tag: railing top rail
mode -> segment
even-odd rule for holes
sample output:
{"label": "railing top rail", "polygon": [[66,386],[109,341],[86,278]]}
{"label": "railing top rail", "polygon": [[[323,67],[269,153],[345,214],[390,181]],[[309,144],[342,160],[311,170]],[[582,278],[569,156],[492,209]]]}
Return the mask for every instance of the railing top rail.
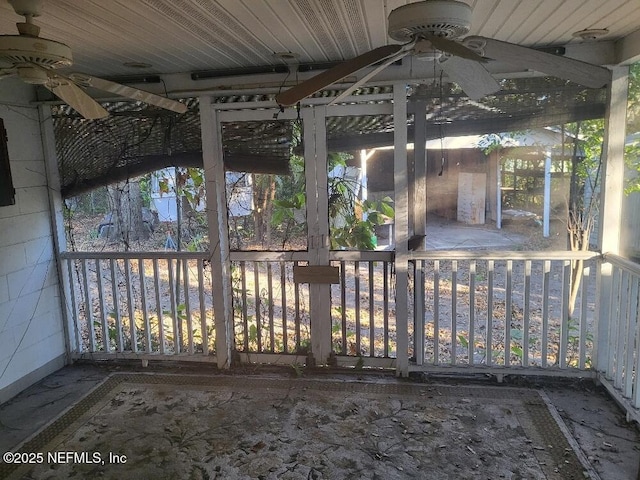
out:
{"label": "railing top rail", "polygon": [[395,252],[391,251],[330,251],[330,260],[335,261],[386,261],[390,262],[394,260]]}
{"label": "railing top rail", "polygon": [[437,251],[409,252],[409,260],[443,260],[447,259],[454,260],[588,260],[599,256],[599,252],[585,251],[490,251],[483,251],[444,250]]}
{"label": "railing top rail", "polygon": [[283,261],[306,261],[309,259],[309,255],[307,251],[279,251],[281,252],[273,251],[232,251],[230,254],[230,261],[277,261],[275,262]]}
{"label": "railing top rail", "polygon": [[602,255],[602,257],[604,262],[608,262],[615,266],[623,269],[628,271],[632,274],[640,276],[640,264],[628,259],[612,253],[606,253]]}
{"label": "railing top rail", "polygon": [[103,251],[101,252],[62,252],[59,256],[63,259],[75,260],[92,259],[108,260],[111,259],[198,259],[209,260],[212,254],[208,252],[178,252],[174,251],[160,252],[141,251],[137,252],[127,251],[129,252],[109,252]]}

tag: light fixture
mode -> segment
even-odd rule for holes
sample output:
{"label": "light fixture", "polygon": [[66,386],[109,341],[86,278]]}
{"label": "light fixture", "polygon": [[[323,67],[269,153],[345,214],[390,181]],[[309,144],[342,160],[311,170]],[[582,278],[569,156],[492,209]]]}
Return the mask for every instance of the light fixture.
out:
{"label": "light fixture", "polygon": [[595,40],[599,38],[608,34],[609,33],[608,29],[583,29],[585,30],[578,31],[573,33],[572,36],[584,40]]}
{"label": "light fixture", "polygon": [[271,55],[275,58],[276,58],[287,61],[292,60],[294,60],[298,58],[298,54],[293,52],[287,51],[283,51],[279,52],[275,52]]}
{"label": "light fixture", "polygon": [[152,66],[153,65],[147,63],[141,62],[124,62],[123,65],[130,68],[141,69],[151,68]]}

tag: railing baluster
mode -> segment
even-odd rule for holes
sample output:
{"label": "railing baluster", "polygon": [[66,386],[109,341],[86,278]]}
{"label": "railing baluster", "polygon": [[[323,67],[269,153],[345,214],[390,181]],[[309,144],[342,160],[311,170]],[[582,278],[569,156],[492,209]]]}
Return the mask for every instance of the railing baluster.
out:
{"label": "railing baluster", "polygon": [[123,345],[122,326],[119,297],[119,291],[115,263],[115,259],[111,258],[109,261],[109,267],[111,279],[112,298],[114,310],[114,321],[116,348],[118,352],[123,352]]}
{"label": "railing baluster", "polygon": [[548,335],[549,313],[549,285],[550,267],[551,263],[548,259],[543,262],[543,289],[542,308],[543,312],[542,325],[542,353],[541,364],[543,368],[547,367],[548,359]]}
{"label": "railing baluster", "polygon": [[568,259],[563,262],[563,278],[561,304],[561,322],[560,343],[558,352],[559,358],[559,363],[560,368],[567,368],[567,359],[569,335],[570,324],[569,313],[569,304],[571,276],[571,263]]}
{"label": "railing baluster", "polygon": [[487,295],[487,317],[486,340],[486,354],[485,361],[487,366],[491,366],[493,362],[493,341],[492,337],[493,333],[493,308],[494,268],[494,260],[487,260],[487,280],[488,284]]}
{"label": "railing baluster", "polygon": [[440,261],[436,259],[433,263],[434,272],[433,275],[433,288],[434,320],[434,356],[433,365],[439,365],[440,349],[440,331],[439,314],[440,278]]}
{"label": "railing baluster", "polygon": [[87,262],[86,258],[81,260],[84,292],[85,294],[85,320],[87,324],[89,335],[89,351],[93,353],[96,351],[96,335],[93,314],[93,302],[89,286]]}
{"label": "railing baluster", "polygon": [[469,319],[468,342],[468,359],[469,365],[475,365],[475,360],[474,356],[475,354],[475,293],[476,285],[475,287],[477,266],[475,260],[471,260],[469,264]]}
{"label": "railing baluster", "polygon": [[361,337],[360,306],[360,287],[359,266],[360,262],[356,261],[354,265],[354,276],[355,294],[354,292],[355,314],[356,335],[355,339],[356,347],[355,355],[360,356],[362,353],[361,341]]}
{"label": "railing baluster", "polygon": [[[182,259],[183,281],[183,288],[185,312],[186,318],[188,350],[190,354],[194,353],[193,325],[191,312],[190,299],[190,293],[189,270],[188,259]],[[182,319],[180,317],[178,322],[182,323]],[[200,285],[198,289],[201,289]]]}
{"label": "railing baluster", "polygon": [[522,366],[526,368],[529,364],[529,351],[530,317],[531,282],[531,273],[532,263],[530,260],[526,260],[524,264],[524,296],[523,319],[522,350]]}
{"label": "railing baluster", "polygon": [[390,354],[389,349],[389,273],[388,262],[383,262],[383,308],[384,352],[384,357],[389,357]]}
{"label": "railing baluster", "polygon": [[198,259],[197,262],[199,295],[200,311],[200,325],[201,333],[202,351],[203,355],[208,355],[208,341],[207,320],[207,316],[204,292],[204,259]]}
{"label": "railing baluster", "polygon": [[618,366],[617,361],[617,356],[615,346],[617,339],[617,334],[619,327],[620,320],[619,315],[619,294],[620,283],[619,279],[621,272],[620,268],[614,267],[612,271],[611,278],[612,283],[611,296],[609,308],[609,324],[608,347],[609,354],[608,367],[606,373],[608,379],[613,379]]}
{"label": "railing baluster", "polygon": [[413,335],[414,347],[414,354],[416,365],[423,365],[425,353],[425,315],[424,298],[425,300],[424,260],[417,260],[413,261],[414,267],[414,293],[413,297],[414,301],[414,331]]}
{"label": "railing baluster", "polygon": [[640,408],[640,276],[636,274],[634,275],[635,285],[635,289],[632,293],[634,296],[632,300],[632,314],[631,318],[635,318],[635,341],[634,346],[635,354],[634,379],[632,403],[635,408]]}
{"label": "railing baluster", "polygon": [[[178,315],[176,293],[178,286],[175,281],[173,267],[173,259],[168,257],[167,261],[169,297],[170,305],[170,311],[172,316],[173,322],[172,326],[173,330],[173,335],[174,353],[177,354],[181,352],[181,347],[182,341],[180,331],[181,330]],[[180,260],[176,258],[176,272],[179,272],[179,268]]]}
{"label": "railing baluster", "polygon": [[103,289],[101,261],[97,258],[95,262],[96,268],[96,278],[99,297],[99,312],[101,320],[102,332],[103,348],[105,352],[110,352],[111,350],[109,329],[108,320],[106,312],[105,297]]}
{"label": "railing baluster", "polygon": [[240,262],[241,278],[241,300],[242,304],[241,307],[242,315],[243,335],[243,339],[244,351],[247,352],[249,351],[249,336],[248,313],[247,288],[247,282],[246,263],[243,261]]}
{"label": "railing baluster", "polygon": [[369,276],[368,280],[369,286],[369,312],[370,334],[370,356],[373,357],[375,356],[375,318],[374,299],[375,295],[374,280],[373,261],[368,261],[368,270]]}
{"label": "railing baluster", "polygon": [[457,284],[458,262],[457,260],[452,260],[451,265],[451,361],[450,359],[451,365],[456,365],[457,363]]}
{"label": "railing baluster", "polygon": [[[300,290],[299,283],[294,283],[294,297],[295,319],[295,325],[294,323],[295,331],[295,348],[296,352],[300,350],[301,346],[301,328],[300,305]],[[294,262],[294,266],[300,265],[298,261]]]}
{"label": "railing baluster", "polygon": [[156,297],[156,312],[157,316],[158,328],[159,350],[161,354],[165,354],[165,338],[164,325],[163,310],[161,300],[158,259],[154,257],[153,262],[154,286]]}
{"label": "railing baluster", "polygon": [[347,307],[346,296],[346,263],[343,261],[340,262],[341,288],[340,298],[341,304],[341,324],[342,344],[341,351],[342,355],[347,355],[348,352],[347,347],[347,315],[346,311]]}
{"label": "railing baluster", "polygon": [[617,389],[622,387],[626,368],[625,359],[625,341],[628,333],[627,328],[628,324],[627,319],[627,304],[624,293],[629,291],[629,272],[625,270],[621,270],[619,287],[618,304],[619,313],[617,319],[618,328],[617,335],[616,360],[616,373],[614,385]]}
{"label": "railing baluster", "polygon": [[638,329],[638,322],[637,311],[634,311],[633,304],[635,300],[633,293],[638,291],[638,277],[631,277],[631,273],[627,272],[628,276],[627,289],[625,293],[626,298],[625,315],[626,332],[624,341],[625,345],[624,349],[626,353],[624,375],[624,385],[622,390],[625,397],[629,398],[632,394],[633,376],[634,378],[633,369],[634,351],[637,347],[634,344],[634,337],[635,329]]}
{"label": "railing baluster", "polygon": [[77,354],[83,351],[82,331],[79,320],[79,314],[78,305],[76,299],[76,282],[73,281],[73,274],[72,263],[75,265],[76,260],[68,259],[64,260],[67,266],[67,273],[69,281],[70,295],[72,318],[69,328],[73,328],[75,335],[75,347]]}
{"label": "railing baluster", "polygon": [[512,309],[512,282],[513,264],[512,260],[507,260],[506,265],[505,305],[504,346],[504,363],[505,367],[510,366],[511,346],[511,331]]}
{"label": "railing baluster", "polygon": [[580,294],[581,298],[580,330],[579,337],[579,368],[584,369],[586,365],[587,329],[588,315],[588,302],[589,298],[588,291],[590,280],[590,267],[585,263],[583,266],[583,274],[581,290]]}
{"label": "railing baluster", "polygon": [[260,274],[259,270],[260,262],[253,262],[254,272],[254,289],[255,307],[256,329],[257,351],[261,353],[262,351],[262,332],[261,309],[260,286]]}
{"label": "railing baluster", "polygon": [[133,289],[131,271],[131,264],[130,259],[126,258],[123,260],[123,264],[125,279],[125,283],[127,299],[127,309],[129,317],[130,350],[135,353],[138,353],[137,334],[137,329],[135,321],[135,306],[133,302]]}
{"label": "railing baluster", "polygon": [[150,353],[152,349],[151,334],[151,326],[147,306],[147,292],[146,285],[145,264],[143,258],[138,258],[138,264],[140,284],[141,305],[145,335],[145,349],[146,353]]}
{"label": "railing baluster", "polygon": [[273,280],[272,263],[268,261],[266,265],[267,269],[267,294],[268,304],[269,326],[269,336],[270,346],[269,351],[273,353],[276,351],[275,344],[274,310],[273,293]]}
{"label": "railing baluster", "polygon": [[280,281],[281,303],[282,312],[281,316],[282,320],[283,351],[285,353],[289,353],[288,344],[288,336],[287,313],[287,305],[286,282],[286,266],[285,262],[279,262],[280,272]]}

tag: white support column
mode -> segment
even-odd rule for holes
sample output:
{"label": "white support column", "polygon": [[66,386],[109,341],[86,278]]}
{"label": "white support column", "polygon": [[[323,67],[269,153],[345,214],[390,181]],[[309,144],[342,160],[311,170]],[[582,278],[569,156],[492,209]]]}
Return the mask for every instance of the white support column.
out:
{"label": "white support column", "polygon": [[397,376],[408,376],[408,237],[408,211],[407,150],[407,114],[406,87],[405,83],[394,83],[393,88],[394,146],[394,179],[395,201],[395,235],[396,309],[397,353]]}
{"label": "white support column", "polygon": [[233,322],[232,299],[226,196],[226,186],[222,143],[221,126],[217,120],[217,112],[212,108],[210,96],[199,97],[203,161],[207,202],[207,215],[210,244],[211,266],[213,278],[213,298],[216,338],[216,352],[217,364],[219,368],[229,368],[231,363],[231,356],[233,344]]}
{"label": "white support column", "polygon": [[[417,100],[414,104],[414,183],[412,209],[413,213],[413,235],[425,235],[418,250],[422,250],[426,247],[427,221],[427,183],[426,179],[427,165],[426,138],[426,102]],[[425,289],[424,291],[423,261],[416,261],[414,267],[414,293],[413,297],[414,325],[414,356],[417,365],[422,365],[424,361],[424,337],[425,333],[424,316]]]}
{"label": "white support column", "polygon": [[544,178],[544,184],[543,207],[543,237],[547,238],[550,234],[551,197],[551,151],[545,151]]}
{"label": "white support column", "polygon": [[[605,118],[605,134],[602,155],[602,166],[600,196],[601,203],[598,224],[598,242],[599,250],[604,253],[619,253],[621,223],[622,199],[624,184],[624,151],[628,94],[628,81],[629,67],[613,67],[612,79],[609,89],[607,112]],[[612,297],[612,265],[604,263],[600,265],[597,280],[597,296],[599,306],[597,322],[597,337],[595,342],[594,365],[598,371],[603,371],[607,365],[608,349],[608,337],[609,307]]]}
{"label": "white support column", "polygon": [[[314,180],[311,191],[315,187],[316,222],[315,235],[311,236],[313,252],[312,257],[317,265],[329,265],[330,249],[328,199],[328,184],[326,136],[326,119],[327,109],[324,105],[313,109],[313,124],[315,132],[315,158],[312,160],[313,164]],[[317,364],[326,364],[331,350],[331,284],[310,284],[310,293],[314,302],[310,320],[311,324],[312,352]],[[309,165],[305,161],[305,166]]]}
{"label": "white support column", "polygon": [[50,106],[41,104],[38,108],[41,128],[43,150],[47,180],[50,213],[58,279],[59,280],[60,300],[65,338],[66,362],[71,364],[71,353],[78,350],[78,329],[75,323],[75,313],[71,309],[71,287],[70,280],[59,254],[67,249],[63,215],[64,205],[61,193],[61,186],[55,142],[55,136]]}

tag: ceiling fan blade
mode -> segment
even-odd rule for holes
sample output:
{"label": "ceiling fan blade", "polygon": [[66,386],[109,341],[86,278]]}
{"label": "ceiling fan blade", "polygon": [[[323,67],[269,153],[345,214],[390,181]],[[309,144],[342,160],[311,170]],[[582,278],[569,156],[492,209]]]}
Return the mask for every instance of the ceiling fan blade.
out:
{"label": "ceiling fan blade", "polygon": [[411,52],[408,50],[401,51],[396,54],[391,56],[378,65],[343,92],[330,102],[330,105],[338,103],[348,96],[354,91],[387,67],[394,62],[399,60]]}
{"label": "ceiling fan blade", "polygon": [[567,80],[592,88],[601,88],[611,81],[611,73],[608,69],[577,60],[543,52],[530,48],[510,43],[484,37],[467,37],[463,42],[471,46],[480,48],[484,56],[499,61],[507,63],[518,68],[533,70]]}
{"label": "ceiling fan blade", "polygon": [[369,66],[393,56],[405,49],[405,45],[386,45],[375,49],[339,64],[277,95],[275,99],[280,106],[291,106],[296,104],[305,98],[337,82],[343,78]]}
{"label": "ceiling fan blade", "polygon": [[487,61],[487,60],[473,50],[458,42],[441,37],[432,35],[422,35],[422,37],[430,42],[436,49],[454,56],[483,63]]}
{"label": "ceiling fan blade", "polygon": [[179,113],[185,113],[187,110],[187,106],[180,102],[135,88],[127,86],[108,80],[80,73],[71,73],[68,78],[81,85],[94,88],[116,94],[121,96],[153,105]]}
{"label": "ceiling fan blade", "polygon": [[473,100],[477,100],[500,90],[501,86],[481,64],[475,61],[455,56],[449,56],[440,60],[440,65],[450,79],[459,85],[468,97]]}
{"label": "ceiling fan blade", "polygon": [[54,94],[65,102],[84,117],[88,119],[96,119],[103,118],[108,116],[108,112],[82,89],[70,80],[61,76],[50,74],[48,82],[44,86]]}

